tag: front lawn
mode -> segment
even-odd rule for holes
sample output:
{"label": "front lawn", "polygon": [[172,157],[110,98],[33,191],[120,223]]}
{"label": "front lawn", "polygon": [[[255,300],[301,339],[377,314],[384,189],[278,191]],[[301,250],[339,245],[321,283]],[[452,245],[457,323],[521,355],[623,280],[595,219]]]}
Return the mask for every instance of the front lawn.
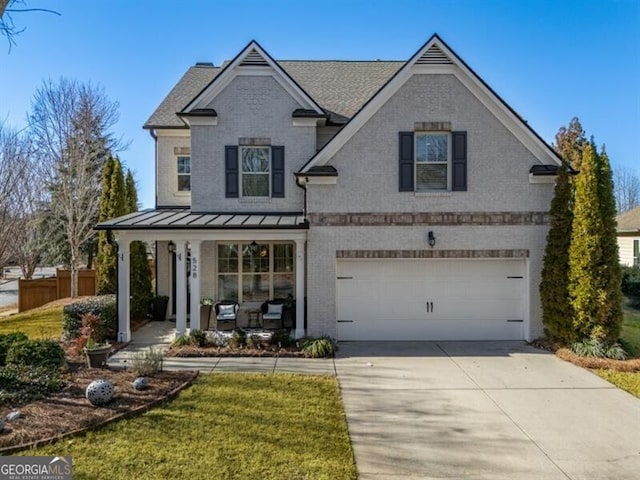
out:
{"label": "front lawn", "polygon": [[[640,310],[631,307],[628,301],[623,307],[624,315],[624,319],[621,334],[622,341],[631,358],[640,358]],[[601,377],[620,388],[639,398],[640,398],[640,372],[628,372],[600,369],[594,371]]]}
{"label": "front lawn", "polygon": [[9,333],[18,331],[22,331],[31,339],[43,339],[48,338],[57,340],[61,338],[63,321],[63,305],[59,304],[54,306],[46,306],[5,317],[0,317],[0,333]]}
{"label": "front lawn", "polygon": [[53,445],[24,452],[23,455],[72,455],[74,478],[120,479],[125,478],[156,479],[178,478],[201,479],[328,479],[356,479],[356,470],[336,378],[282,374],[219,374],[201,375],[192,387],[180,393],[177,399],[136,418],[115,423],[81,437],[65,440]]}
{"label": "front lawn", "polygon": [[631,356],[640,357],[640,310],[633,308],[628,303],[623,306],[624,318],[621,336],[622,339]]}

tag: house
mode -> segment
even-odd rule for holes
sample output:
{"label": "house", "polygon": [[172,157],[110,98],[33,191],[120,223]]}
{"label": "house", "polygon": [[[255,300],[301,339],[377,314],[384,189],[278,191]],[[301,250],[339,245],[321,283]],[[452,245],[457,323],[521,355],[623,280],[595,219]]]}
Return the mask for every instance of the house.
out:
{"label": "house", "polygon": [[621,265],[636,266],[640,265],[640,206],[634,209],[621,214],[617,216],[617,239],[619,251],[619,257]]}
{"label": "house", "polygon": [[157,242],[157,293],[171,296],[177,334],[191,328],[207,328],[200,322],[198,305],[201,298],[235,299],[241,304],[239,325],[266,299],[292,296],[296,301],[295,337],[328,335],[339,340],[491,340],[532,339],[542,334],[541,311],[538,289],[549,218],[548,213],[560,157],[441,38],[434,34],[408,61],[277,61],[254,40],[222,67],[201,63],[191,66],[145,124],[155,141],[156,208],[98,224],[96,228],[113,230],[119,246],[119,327],[121,340],[129,340],[129,244],[136,239]]}

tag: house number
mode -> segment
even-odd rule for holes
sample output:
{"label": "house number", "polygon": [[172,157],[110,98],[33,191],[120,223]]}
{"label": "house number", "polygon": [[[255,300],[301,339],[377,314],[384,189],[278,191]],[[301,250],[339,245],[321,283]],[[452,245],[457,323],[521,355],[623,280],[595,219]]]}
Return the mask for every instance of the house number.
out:
{"label": "house number", "polygon": [[197,257],[193,257],[192,255],[191,262],[191,277],[195,279],[196,277],[197,279]]}

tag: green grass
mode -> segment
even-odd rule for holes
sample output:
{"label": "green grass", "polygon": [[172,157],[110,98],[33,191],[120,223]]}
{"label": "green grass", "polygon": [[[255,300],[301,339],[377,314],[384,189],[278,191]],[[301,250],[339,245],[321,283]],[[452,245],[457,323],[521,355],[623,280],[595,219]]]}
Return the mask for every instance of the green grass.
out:
{"label": "green grass", "polygon": [[628,302],[623,306],[624,318],[623,325],[621,333],[621,337],[629,354],[634,357],[640,357],[640,310],[631,307]]}
{"label": "green grass", "polygon": [[62,333],[63,311],[63,306],[54,306],[56,307],[40,308],[4,317],[0,317],[0,333],[9,333],[17,331],[23,331],[30,339],[40,339],[49,338],[58,340]]}
{"label": "green grass", "polygon": [[596,373],[601,377],[620,388],[639,398],[640,398],[640,373],[638,372],[633,373],[625,372],[620,372],[608,370],[598,370]]}
{"label": "green grass", "polygon": [[205,479],[292,479],[335,480],[356,478],[356,471],[336,378],[282,374],[229,374],[201,375],[192,387],[184,391],[173,401],[133,419],[120,421],[88,434],[45,447],[23,452],[22,455],[72,455],[74,479],[168,479],[172,478]]}

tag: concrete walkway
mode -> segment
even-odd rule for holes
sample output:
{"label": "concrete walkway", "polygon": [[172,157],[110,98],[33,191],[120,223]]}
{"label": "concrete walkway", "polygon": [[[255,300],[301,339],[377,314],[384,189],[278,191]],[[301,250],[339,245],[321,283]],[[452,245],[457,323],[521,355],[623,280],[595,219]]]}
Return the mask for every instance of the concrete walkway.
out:
{"label": "concrete walkway", "polygon": [[[186,358],[166,357],[164,363],[164,370],[198,370],[204,373],[215,372],[262,372],[266,373],[283,372],[293,373],[335,375],[334,359],[277,358],[273,357],[210,357]],[[131,362],[132,355],[150,348],[166,350],[169,346],[174,337],[175,323],[168,321],[162,322],[150,322],[132,334],[132,340],[129,345],[112,356],[108,361],[108,365],[113,368],[126,368]]]}

